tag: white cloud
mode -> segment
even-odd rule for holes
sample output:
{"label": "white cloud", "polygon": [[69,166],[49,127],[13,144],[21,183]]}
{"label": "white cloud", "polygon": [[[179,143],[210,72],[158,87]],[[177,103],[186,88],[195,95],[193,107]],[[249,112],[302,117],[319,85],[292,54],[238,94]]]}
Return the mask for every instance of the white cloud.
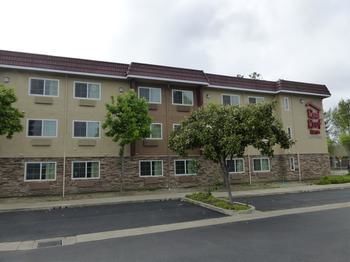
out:
{"label": "white cloud", "polygon": [[226,0],[186,0],[170,1],[158,0],[90,1],[74,0],[49,1],[37,0],[30,1],[4,0],[2,4],[0,49],[14,50],[122,62],[135,61],[203,69],[209,72],[225,74],[248,74],[254,71],[260,72],[265,79],[275,80],[279,78],[301,81],[323,83],[327,85],[333,94],[332,98],[324,100],[326,107],[334,105],[341,98],[349,97],[346,85],[349,81],[350,61],[349,49],[350,2],[335,0],[331,1],[321,0],[291,0],[287,1],[267,0],[234,1]]}

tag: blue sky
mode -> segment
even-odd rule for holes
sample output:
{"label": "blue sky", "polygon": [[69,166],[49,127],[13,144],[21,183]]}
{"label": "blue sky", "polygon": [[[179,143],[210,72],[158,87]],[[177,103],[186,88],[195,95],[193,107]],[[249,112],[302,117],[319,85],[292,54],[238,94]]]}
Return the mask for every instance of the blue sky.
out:
{"label": "blue sky", "polygon": [[179,0],[175,1],[157,0],[119,0],[110,1],[104,0],[36,1],[2,0],[1,5],[1,18],[2,22],[0,42],[0,49],[49,54],[128,63],[133,61],[202,69],[207,72],[232,75],[241,74],[246,76],[255,70],[268,80],[285,79],[326,84],[332,93],[332,97],[325,100],[325,109],[334,106],[342,98],[350,98],[347,85],[350,81],[350,14],[350,2],[345,0],[286,0],[282,1],[272,0]]}

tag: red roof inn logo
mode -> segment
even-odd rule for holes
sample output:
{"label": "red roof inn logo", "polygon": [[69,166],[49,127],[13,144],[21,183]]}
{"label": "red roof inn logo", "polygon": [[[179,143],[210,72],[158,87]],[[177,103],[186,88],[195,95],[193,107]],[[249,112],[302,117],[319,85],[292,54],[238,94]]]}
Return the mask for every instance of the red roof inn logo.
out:
{"label": "red roof inn logo", "polygon": [[316,135],[320,134],[321,125],[320,112],[320,108],[319,108],[314,105],[310,103],[308,103],[305,105],[307,108],[307,124],[309,131],[311,135]]}

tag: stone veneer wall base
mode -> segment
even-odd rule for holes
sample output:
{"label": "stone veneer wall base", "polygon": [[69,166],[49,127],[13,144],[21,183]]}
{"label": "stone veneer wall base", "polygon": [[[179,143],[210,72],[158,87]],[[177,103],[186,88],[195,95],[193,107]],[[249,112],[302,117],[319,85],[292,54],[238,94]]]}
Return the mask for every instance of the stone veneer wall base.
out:
{"label": "stone veneer wall base", "polygon": [[[189,176],[174,176],[174,160],[179,158],[172,156],[138,156],[125,158],[125,173],[123,176],[123,188],[125,191],[134,190],[145,190],[165,188],[174,188],[201,187],[210,189],[214,189],[217,185],[222,184],[222,179],[219,166],[210,161],[204,160],[202,156],[188,157],[188,159],[195,159],[199,161],[200,165],[197,175]],[[0,158],[0,197],[28,196],[41,195],[62,195],[63,158],[36,158]],[[66,162],[65,193],[68,194],[102,192],[120,191],[120,169],[118,157],[91,157],[77,158],[67,157]],[[299,180],[299,175],[298,164],[296,161],[296,170],[292,171],[289,168],[289,157],[293,156],[297,162],[297,155],[277,155],[271,159],[271,172],[251,172],[252,183],[259,182],[284,181],[295,181]],[[300,154],[302,180],[315,179],[330,173],[329,154]],[[24,182],[24,167],[26,161],[53,161],[57,162],[57,173],[55,181],[36,181]],[[77,180],[71,178],[71,174],[72,160],[96,160],[100,161],[100,179]],[[163,161],[163,177],[139,177],[139,160],[150,160],[158,159]],[[245,172],[240,174],[231,174],[232,184],[249,183],[248,158],[245,156]],[[255,157],[260,156],[250,156],[251,160]]]}

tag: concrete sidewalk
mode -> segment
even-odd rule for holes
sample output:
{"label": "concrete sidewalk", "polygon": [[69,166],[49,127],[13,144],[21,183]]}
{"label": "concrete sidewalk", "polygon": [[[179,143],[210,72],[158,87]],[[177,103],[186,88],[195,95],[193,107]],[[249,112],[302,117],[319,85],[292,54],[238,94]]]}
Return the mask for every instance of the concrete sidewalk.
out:
{"label": "concrete sidewalk", "polygon": [[[127,203],[162,200],[177,199],[183,198],[185,195],[196,191],[197,190],[179,192],[171,190],[167,191],[161,190],[163,191],[147,192],[138,192],[135,196],[135,192],[131,193],[128,195],[120,195],[108,197],[94,197],[94,194],[86,194],[91,198],[83,198],[87,196],[81,195],[81,199],[75,199],[59,200],[58,197],[48,197],[16,198],[0,199],[0,212],[20,211],[27,210],[35,210],[57,208],[73,207],[108,204]],[[235,191],[235,187],[233,187],[233,197],[257,196],[305,192],[350,188],[350,184],[320,185],[310,185],[299,183],[292,183],[284,183],[279,186],[281,187],[273,188],[269,188]],[[223,191],[219,192],[213,192],[214,195],[218,197],[226,197],[227,193]]]}

